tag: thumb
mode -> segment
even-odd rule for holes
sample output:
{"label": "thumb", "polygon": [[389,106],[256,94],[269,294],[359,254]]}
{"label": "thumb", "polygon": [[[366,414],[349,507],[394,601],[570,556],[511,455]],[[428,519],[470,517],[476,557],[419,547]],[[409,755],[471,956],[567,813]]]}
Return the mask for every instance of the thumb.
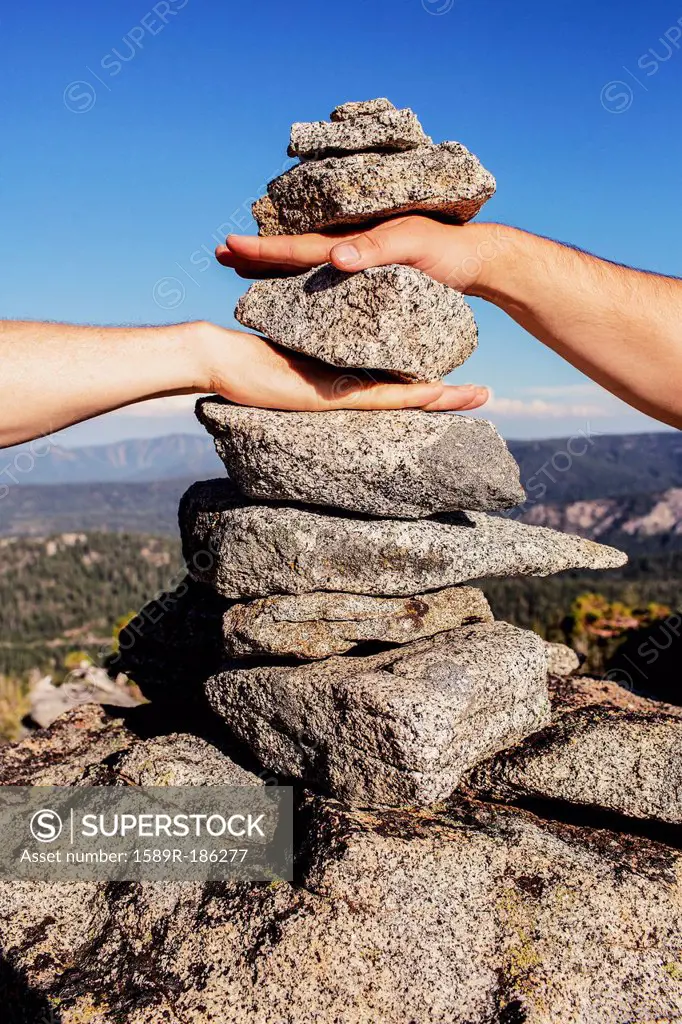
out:
{"label": "thumb", "polygon": [[330,253],[330,260],[339,269],[347,271],[356,271],[372,267],[398,263],[411,264],[416,257],[416,239],[409,233],[391,228],[387,225],[380,225],[334,246]]}

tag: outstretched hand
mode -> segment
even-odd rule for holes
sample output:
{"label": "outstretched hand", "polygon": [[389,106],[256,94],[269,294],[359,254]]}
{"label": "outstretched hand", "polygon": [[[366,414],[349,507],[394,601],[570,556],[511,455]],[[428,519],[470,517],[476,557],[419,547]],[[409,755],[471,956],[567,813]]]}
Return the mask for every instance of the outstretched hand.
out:
{"label": "outstretched hand", "polygon": [[216,256],[220,263],[235,270],[240,277],[254,278],[291,274],[329,261],[339,269],[351,272],[388,264],[404,264],[422,271],[438,281],[465,293],[474,292],[487,263],[492,260],[505,241],[502,226],[491,224],[447,225],[424,216],[410,215],[389,220],[363,231],[349,231],[343,234],[313,233],[298,235],[264,237],[229,235],[225,244],[217,247]]}
{"label": "outstretched hand", "polygon": [[336,409],[387,409],[422,408],[432,411],[469,411],[483,405],[488,397],[487,389],[469,385],[452,386],[437,382],[407,384],[390,382],[386,376],[366,371],[333,367],[306,356],[280,348],[255,335],[204,325],[204,334],[210,338],[208,349],[210,353],[207,390],[212,390],[237,403],[265,408],[288,410],[320,411]]}
{"label": "outstretched hand", "polygon": [[[461,291],[466,291],[475,282],[482,256],[476,252],[486,247],[487,235],[479,235],[474,226],[452,228],[423,216],[406,216],[385,222],[365,231],[350,231],[343,234],[315,233],[291,236],[260,237],[231,235],[215,250],[218,261],[244,278],[261,278],[292,274],[329,261],[344,271],[353,272],[375,266],[400,263],[412,266]],[[487,388],[473,385],[447,386],[441,383],[404,385],[371,382],[363,373],[353,376],[310,360],[303,362],[273,347],[271,358],[279,363],[279,378],[271,400],[281,408],[391,408],[420,407],[430,410],[472,410],[484,404],[490,395]],[[281,405],[286,388],[293,389],[295,405]],[[263,395],[251,404],[264,404]],[[261,391],[264,375],[260,374],[258,387]],[[302,401],[317,403],[303,406]]]}

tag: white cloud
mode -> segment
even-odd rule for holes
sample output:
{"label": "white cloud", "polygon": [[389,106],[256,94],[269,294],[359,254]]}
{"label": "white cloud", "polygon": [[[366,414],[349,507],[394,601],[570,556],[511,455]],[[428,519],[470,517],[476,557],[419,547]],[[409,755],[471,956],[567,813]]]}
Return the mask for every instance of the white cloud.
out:
{"label": "white cloud", "polygon": [[551,401],[541,398],[532,398],[527,400],[518,398],[497,397],[492,393],[490,399],[482,409],[483,414],[488,413],[504,416],[523,417],[538,419],[553,419],[569,417],[596,418],[608,417],[613,415],[613,410],[602,404],[593,403],[559,402]]}

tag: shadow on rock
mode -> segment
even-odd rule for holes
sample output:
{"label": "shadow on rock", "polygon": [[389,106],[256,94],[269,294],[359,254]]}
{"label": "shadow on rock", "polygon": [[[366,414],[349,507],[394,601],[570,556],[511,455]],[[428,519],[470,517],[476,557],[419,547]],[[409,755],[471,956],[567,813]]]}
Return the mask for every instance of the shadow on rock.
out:
{"label": "shadow on rock", "polygon": [[60,1017],[48,999],[31,988],[6,959],[0,957],[0,1003],[3,1007],[2,1018],[4,1024],[59,1024]]}
{"label": "shadow on rock", "polygon": [[672,704],[682,705],[682,680],[679,667],[682,662],[682,611],[675,611],[666,618],[632,631],[607,664],[606,677],[633,692]]}

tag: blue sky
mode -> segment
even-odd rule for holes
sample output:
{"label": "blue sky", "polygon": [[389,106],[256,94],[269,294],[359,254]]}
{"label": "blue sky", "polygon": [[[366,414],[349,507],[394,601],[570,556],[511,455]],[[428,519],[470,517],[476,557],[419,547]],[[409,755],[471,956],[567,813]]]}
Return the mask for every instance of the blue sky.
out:
{"label": "blue sky", "polygon": [[[433,138],[464,141],[497,177],[498,191],[483,216],[549,235],[626,263],[682,276],[679,103],[682,81],[682,6],[665,2],[601,4],[585,0],[341,0],[239,4],[223,0],[105,0],[62,4],[8,1],[1,15],[0,198],[2,257],[0,316],[96,323],[156,323],[201,318],[232,326],[232,310],[245,285],[207,256],[226,230],[253,230],[248,204],[283,167],[290,122],[324,118],[339,101],[385,95],[398,105],[412,106]],[[494,392],[490,415],[508,437],[559,436],[585,427],[607,432],[661,428],[620,406],[490,306],[476,301],[480,349],[454,378],[490,384]],[[71,444],[196,429],[188,409],[164,405],[100,419],[64,434]]]}

